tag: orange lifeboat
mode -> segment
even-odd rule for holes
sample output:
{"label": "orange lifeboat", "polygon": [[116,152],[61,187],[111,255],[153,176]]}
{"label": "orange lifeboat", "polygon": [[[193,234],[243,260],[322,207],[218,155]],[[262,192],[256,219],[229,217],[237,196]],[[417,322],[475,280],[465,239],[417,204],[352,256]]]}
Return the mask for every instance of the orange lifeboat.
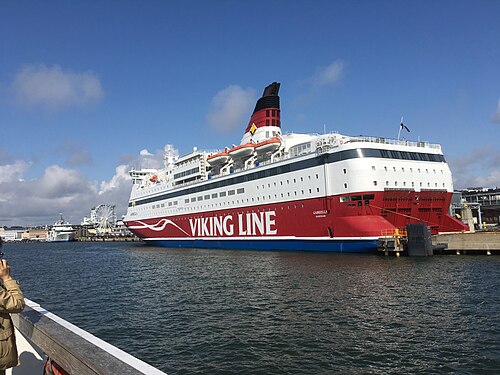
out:
{"label": "orange lifeboat", "polygon": [[157,175],[152,175],[150,178],[150,180],[151,182],[155,183],[159,180],[158,179]]}
{"label": "orange lifeboat", "polygon": [[252,155],[254,151],[256,145],[253,143],[248,143],[241,145],[231,148],[228,152],[231,157],[235,159],[242,158],[246,158]]}
{"label": "orange lifeboat", "polygon": [[262,154],[270,152],[273,152],[279,149],[281,145],[281,141],[278,137],[274,137],[274,138],[269,139],[259,143],[255,146],[255,149],[257,153]]}
{"label": "orange lifeboat", "polygon": [[218,165],[222,165],[228,162],[228,161],[230,157],[228,153],[229,152],[221,152],[216,154],[210,155],[207,159],[208,163],[212,166]]}

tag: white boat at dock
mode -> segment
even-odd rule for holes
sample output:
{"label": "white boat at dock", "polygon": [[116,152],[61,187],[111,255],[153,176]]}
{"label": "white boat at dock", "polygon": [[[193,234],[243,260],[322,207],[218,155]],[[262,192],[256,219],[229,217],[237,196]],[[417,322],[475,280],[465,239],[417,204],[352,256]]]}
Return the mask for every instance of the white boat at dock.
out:
{"label": "white boat at dock", "polygon": [[49,231],[47,237],[47,242],[67,242],[75,240],[75,235],[76,231],[73,227],[69,222],[64,221],[62,214],[60,214],[60,220],[56,221]]}

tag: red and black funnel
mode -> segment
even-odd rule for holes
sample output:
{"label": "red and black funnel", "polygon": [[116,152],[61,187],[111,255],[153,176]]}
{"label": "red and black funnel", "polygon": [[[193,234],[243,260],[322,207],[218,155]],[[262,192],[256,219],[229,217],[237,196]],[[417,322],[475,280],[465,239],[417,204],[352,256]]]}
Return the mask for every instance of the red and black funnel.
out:
{"label": "red and black funnel", "polygon": [[249,123],[244,133],[246,133],[252,130],[253,124],[255,124],[252,134],[255,132],[256,128],[267,126],[271,126],[280,127],[280,99],[278,95],[280,83],[274,82],[265,88],[262,97],[257,102]]}

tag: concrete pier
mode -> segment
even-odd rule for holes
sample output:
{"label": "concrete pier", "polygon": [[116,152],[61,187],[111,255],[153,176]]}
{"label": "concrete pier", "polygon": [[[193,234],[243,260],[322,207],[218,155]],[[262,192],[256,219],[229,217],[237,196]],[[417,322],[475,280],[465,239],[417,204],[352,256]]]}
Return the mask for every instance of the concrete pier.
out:
{"label": "concrete pier", "polygon": [[446,245],[444,249],[443,248],[434,253],[441,254],[484,254],[489,255],[496,254],[500,254],[500,232],[477,232],[473,233],[458,233],[440,234],[432,236],[432,242],[433,246]]}

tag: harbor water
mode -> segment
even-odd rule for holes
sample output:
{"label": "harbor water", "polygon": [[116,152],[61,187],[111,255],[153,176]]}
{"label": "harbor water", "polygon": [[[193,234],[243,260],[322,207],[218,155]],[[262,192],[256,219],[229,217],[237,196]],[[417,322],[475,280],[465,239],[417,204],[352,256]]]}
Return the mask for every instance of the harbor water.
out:
{"label": "harbor water", "polygon": [[372,255],[343,255],[311,253],[199,250],[153,248],[137,243],[94,243],[41,243],[5,244],[3,250],[26,296],[52,312],[137,357],[170,374],[201,374],[230,373],[253,374],[399,374],[403,373],[440,374],[500,374],[500,256],[436,256],[427,258],[387,257]]}

